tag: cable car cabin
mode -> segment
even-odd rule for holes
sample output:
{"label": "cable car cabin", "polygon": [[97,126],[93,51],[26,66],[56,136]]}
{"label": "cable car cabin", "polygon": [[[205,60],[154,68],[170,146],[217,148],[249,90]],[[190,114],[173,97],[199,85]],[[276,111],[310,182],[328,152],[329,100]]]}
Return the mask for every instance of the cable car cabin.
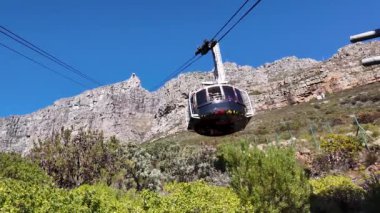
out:
{"label": "cable car cabin", "polygon": [[224,84],[215,84],[201,89],[189,95],[189,121],[188,130],[192,130],[202,135],[211,136],[220,136],[230,134],[244,129],[248,123],[254,112],[247,92],[237,89],[239,88]]}

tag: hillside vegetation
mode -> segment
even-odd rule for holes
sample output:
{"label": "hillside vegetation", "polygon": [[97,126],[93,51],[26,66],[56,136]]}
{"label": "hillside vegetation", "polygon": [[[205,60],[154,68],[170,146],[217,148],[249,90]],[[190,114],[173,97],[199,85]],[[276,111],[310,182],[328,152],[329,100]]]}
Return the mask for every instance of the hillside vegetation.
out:
{"label": "hillside vegetation", "polygon": [[325,100],[309,102],[257,114],[246,130],[226,137],[210,138],[186,132],[181,133],[149,143],[138,145],[120,141],[114,137],[106,140],[101,132],[89,130],[73,135],[71,129],[62,129],[50,137],[42,138],[36,142],[29,155],[24,157],[11,153],[0,153],[0,212],[375,212],[379,209],[380,197],[379,148],[380,114],[379,83],[377,83],[327,96]]}
{"label": "hillside vegetation", "polygon": [[[301,142],[307,139],[307,142],[314,141],[310,130],[312,129],[317,138],[330,133],[343,134],[351,133],[355,135],[357,126],[354,122],[353,116],[355,115],[366,130],[372,131],[375,137],[380,136],[380,82],[363,86],[326,95],[326,99],[322,100],[313,100],[309,102],[292,105],[278,109],[258,112],[251,120],[245,130],[229,136],[221,137],[206,137],[187,132],[182,132],[157,140],[160,141],[177,142],[185,144],[217,144],[226,141],[238,139],[248,140],[257,144],[264,144],[276,141],[285,141],[293,137],[297,138],[297,142]],[[313,148],[313,143],[303,145]]]}

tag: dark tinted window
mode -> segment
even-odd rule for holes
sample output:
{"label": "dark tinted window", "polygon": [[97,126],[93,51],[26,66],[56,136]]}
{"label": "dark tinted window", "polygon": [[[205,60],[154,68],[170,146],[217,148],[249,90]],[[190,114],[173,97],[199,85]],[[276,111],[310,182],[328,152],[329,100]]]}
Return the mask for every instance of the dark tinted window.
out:
{"label": "dark tinted window", "polygon": [[195,98],[195,94],[193,94],[190,99],[192,109],[193,108],[195,108],[197,104],[196,105]]}
{"label": "dark tinted window", "polygon": [[218,100],[222,99],[222,95],[221,90],[219,86],[215,87],[212,87],[208,88],[208,90],[210,101],[217,100]]}
{"label": "dark tinted window", "polygon": [[204,89],[196,93],[196,97],[198,106],[203,104],[207,102],[206,89],[205,91]]}
{"label": "dark tinted window", "polygon": [[235,96],[234,89],[232,87],[228,86],[223,86],[223,90],[225,95],[225,98],[228,100],[235,100]]}
{"label": "dark tinted window", "polygon": [[243,104],[244,104],[244,103],[240,90],[236,89],[235,90],[237,97],[238,101]]}

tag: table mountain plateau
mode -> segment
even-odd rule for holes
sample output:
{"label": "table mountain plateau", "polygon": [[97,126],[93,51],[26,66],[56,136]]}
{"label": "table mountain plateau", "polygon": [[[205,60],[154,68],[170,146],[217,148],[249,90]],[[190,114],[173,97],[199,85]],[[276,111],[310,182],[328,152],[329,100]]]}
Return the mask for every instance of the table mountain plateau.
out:
{"label": "table mountain plateau", "polygon": [[[0,118],[0,151],[14,151],[22,153],[28,152],[36,140],[46,138],[62,128],[72,128],[74,133],[80,129],[89,129],[103,131],[106,137],[114,135],[123,141],[131,141],[140,143],[175,133],[186,129],[187,93],[201,87],[201,82],[212,79],[212,72],[192,72],[182,74],[168,82],[157,91],[149,92],[141,86],[139,78],[134,74],[126,81],[86,91],[76,96],[58,100],[52,105],[27,115],[18,115]],[[323,93],[331,93],[375,82],[380,81],[380,65],[368,66],[361,66],[361,59],[371,56],[380,55],[380,41],[352,44],[339,49],[337,53],[325,61],[316,61],[312,59],[299,59],[295,57],[287,57],[255,68],[250,66],[240,66],[234,63],[224,63],[229,82],[247,91],[252,99],[256,110],[267,110],[308,101]]]}

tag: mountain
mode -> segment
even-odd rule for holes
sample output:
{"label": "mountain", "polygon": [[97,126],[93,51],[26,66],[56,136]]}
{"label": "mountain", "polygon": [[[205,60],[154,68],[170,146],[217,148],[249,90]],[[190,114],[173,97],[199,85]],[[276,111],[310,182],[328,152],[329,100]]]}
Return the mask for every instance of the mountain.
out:
{"label": "mountain", "polygon": [[[139,143],[166,136],[186,129],[186,109],[188,92],[201,87],[201,83],[212,78],[212,72],[192,72],[183,74],[168,82],[157,91],[150,92],[141,87],[139,78],[134,74],[126,81],[86,91],[76,96],[59,100],[52,105],[27,115],[0,118],[0,151],[14,151],[23,153],[28,152],[33,145],[33,141],[44,138],[63,128],[73,128],[74,132],[80,129],[90,129],[102,131],[106,137],[114,135],[124,141],[131,141]],[[229,82],[248,92],[257,111],[278,108],[311,100],[321,93],[331,93],[375,82],[380,81],[380,65],[366,67],[361,65],[361,59],[369,56],[380,55],[380,41],[365,43],[358,43],[346,46],[342,48],[328,60],[319,62],[312,59],[299,59],[295,57],[287,57],[256,68],[249,66],[240,66],[234,63],[224,63]]]}

